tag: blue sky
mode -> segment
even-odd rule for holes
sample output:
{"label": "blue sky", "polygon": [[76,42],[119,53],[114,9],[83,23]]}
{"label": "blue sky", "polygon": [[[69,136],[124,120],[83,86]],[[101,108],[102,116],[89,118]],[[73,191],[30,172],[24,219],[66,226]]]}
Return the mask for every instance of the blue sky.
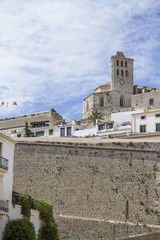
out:
{"label": "blue sky", "polygon": [[[4,105],[0,110],[0,118],[9,116],[48,110],[53,108],[68,121],[82,118],[82,102],[85,97],[92,93],[97,86],[110,81],[110,57],[118,51],[123,51],[126,57],[134,58],[134,83],[141,85],[160,88],[160,2],[153,0],[136,0],[132,1],[116,0],[21,0],[2,0],[0,3],[0,14],[1,18],[0,25],[0,102],[10,103],[7,109]],[[11,106],[13,101],[16,101],[18,105],[13,107]]]}

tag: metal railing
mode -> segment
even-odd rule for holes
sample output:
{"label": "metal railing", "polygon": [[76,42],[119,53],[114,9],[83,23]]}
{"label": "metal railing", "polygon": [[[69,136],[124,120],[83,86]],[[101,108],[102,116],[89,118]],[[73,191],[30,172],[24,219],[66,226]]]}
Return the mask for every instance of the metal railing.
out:
{"label": "metal railing", "polygon": [[6,170],[7,172],[8,168],[8,160],[7,159],[0,156],[0,168]]}
{"label": "metal railing", "polygon": [[0,211],[8,212],[9,210],[9,201],[1,201],[0,199]]}

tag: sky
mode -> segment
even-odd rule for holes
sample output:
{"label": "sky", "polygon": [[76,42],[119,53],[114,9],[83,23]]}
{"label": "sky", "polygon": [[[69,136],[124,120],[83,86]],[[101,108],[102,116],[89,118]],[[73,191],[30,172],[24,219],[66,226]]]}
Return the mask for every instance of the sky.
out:
{"label": "sky", "polygon": [[[136,0],[132,1],[116,0],[27,0],[0,0],[0,66],[0,104],[3,100],[5,105],[0,108],[0,118],[36,112],[49,110],[53,108],[67,121],[74,119],[82,119],[82,113],[83,99],[92,93],[95,88],[100,85],[110,81],[110,57],[118,51],[122,51],[126,57],[134,58],[134,84],[145,86],[160,88],[160,1],[156,0]],[[17,106],[12,105],[13,101],[17,101]]]}

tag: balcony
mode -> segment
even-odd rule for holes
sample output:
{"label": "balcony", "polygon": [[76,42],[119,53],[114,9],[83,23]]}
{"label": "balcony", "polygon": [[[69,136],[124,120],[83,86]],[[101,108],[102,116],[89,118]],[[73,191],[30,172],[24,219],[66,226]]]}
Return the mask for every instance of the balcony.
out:
{"label": "balcony", "polygon": [[8,171],[8,160],[0,156],[0,170],[7,171]]}
{"label": "balcony", "polygon": [[7,214],[9,210],[9,201],[1,201],[0,199],[0,216],[2,214],[3,215],[7,215]]}

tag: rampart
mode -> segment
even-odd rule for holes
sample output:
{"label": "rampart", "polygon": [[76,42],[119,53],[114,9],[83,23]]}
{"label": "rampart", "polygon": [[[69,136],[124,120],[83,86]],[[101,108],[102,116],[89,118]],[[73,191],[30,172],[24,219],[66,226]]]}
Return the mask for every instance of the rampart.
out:
{"label": "rampart", "polygon": [[128,237],[126,238],[122,238],[118,240],[159,240],[160,238],[160,232],[156,232],[158,233],[143,234],[135,236]]}
{"label": "rampart", "polygon": [[[54,212],[60,229],[61,239],[103,239],[112,240],[118,237],[124,237],[135,234],[154,231],[159,229],[160,217],[160,203],[159,199],[160,193],[160,142],[137,142],[137,140],[128,143],[124,140],[116,141],[89,139],[71,139],[67,138],[63,139],[32,139],[25,142],[20,142],[16,145],[14,167],[14,191],[22,192],[28,195],[48,201],[54,205]],[[96,218],[102,220],[97,222]]]}

